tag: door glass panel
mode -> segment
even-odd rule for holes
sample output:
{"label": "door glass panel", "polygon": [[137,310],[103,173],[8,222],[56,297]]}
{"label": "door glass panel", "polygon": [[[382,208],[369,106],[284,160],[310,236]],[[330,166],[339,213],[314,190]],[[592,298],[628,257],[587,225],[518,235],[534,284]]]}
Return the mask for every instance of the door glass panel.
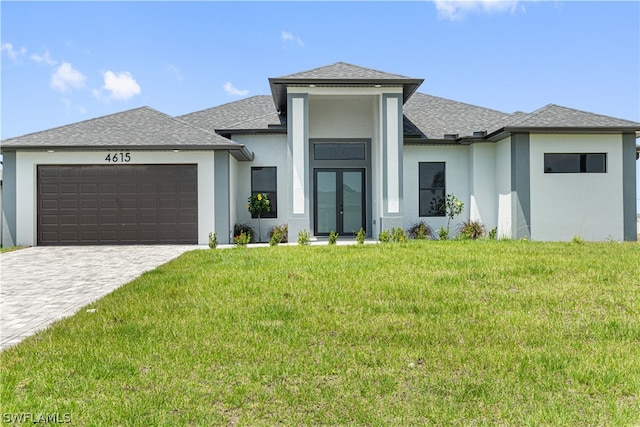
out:
{"label": "door glass panel", "polygon": [[362,171],[345,171],[342,176],[343,216],[343,234],[348,235],[357,233],[363,226],[362,222],[363,216],[363,180]]}
{"label": "door glass panel", "polygon": [[316,232],[320,234],[329,233],[332,231],[337,231],[336,215],[337,209],[337,175],[335,171],[318,171],[316,177],[316,216],[317,228]]}

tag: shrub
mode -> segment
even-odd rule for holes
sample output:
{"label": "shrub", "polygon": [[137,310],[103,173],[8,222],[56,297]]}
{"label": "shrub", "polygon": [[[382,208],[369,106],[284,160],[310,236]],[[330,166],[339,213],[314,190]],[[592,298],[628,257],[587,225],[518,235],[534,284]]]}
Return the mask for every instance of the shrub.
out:
{"label": "shrub", "polygon": [[486,235],[486,230],[483,224],[479,221],[475,221],[469,220],[470,221],[465,221],[460,225],[459,230],[462,238],[475,240]]}
{"label": "shrub", "polygon": [[305,229],[299,231],[297,241],[299,245],[309,245],[310,243],[310,237],[309,232]]}
{"label": "shrub", "polygon": [[241,232],[240,234],[234,237],[234,243],[238,246],[245,246],[252,241],[252,237],[251,235],[244,232]]}
{"label": "shrub", "polygon": [[282,242],[282,236],[277,232],[276,232],[272,234],[269,241],[269,245],[272,246],[276,246]]}
{"label": "shrub", "polygon": [[255,241],[254,239],[255,233],[253,228],[247,224],[235,224],[234,227],[234,241],[235,243],[235,238],[239,236],[243,233],[250,236],[250,241],[247,243],[254,243]]}
{"label": "shrub", "polygon": [[277,225],[273,227],[269,233],[270,240],[274,238],[274,235],[278,235],[279,237],[276,237],[276,241],[279,238],[278,244],[279,243],[288,243],[288,226],[287,224],[283,224],[281,225]]}
{"label": "shrub", "polygon": [[383,230],[379,233],[378,240],[382,243],[387,243],[390,241],[391,237],[389,231],[385,230]]}
{"label": "shrub", "polygon": [[362,227],[358,232],[356,236],[356,240],[358,244],[364,244],[366,236],[366,233]]}
{"label": "shrub", "polygon": [[447,240],[449,236],[449,227],[441,227],[438,231],[438,235],[440,240]]}
{"label": "shrub", "polygon": [[398,243],[407,242],[408,239],[406,234],[403,228],[399,227],[392,227],[390,232],[391,238],[392,241]]}
{"label": "shrub", "polygon": [[208,244],[210,248],[211,249],[215,249],[218,245],[217,233],[214,233],[210,232],[208,236]]}
{"label": "shrub", "polygon": [[329,235],[329,238],[328,243],[331,245],[335,245],[338,239],[339,235],[332,230]]}
{"label": "shrub", "polygon": [[577,244],[581,244],[585,243],[584,239],[580,236],[578,235],[574,235],[572,239],[572,242]]}
{"label": "shrub", "polygon": [[423,221],[416,222],[418,223],[413,223],[407,231],[410,238],[415,239],[431,239],[433,235],[433,229],[427,224]]}
{"label": "shrub", "polygon": [[493,240],[497,239],[497,232],[498,228],[496,227],[495,227],[489,231],[489,239]]}

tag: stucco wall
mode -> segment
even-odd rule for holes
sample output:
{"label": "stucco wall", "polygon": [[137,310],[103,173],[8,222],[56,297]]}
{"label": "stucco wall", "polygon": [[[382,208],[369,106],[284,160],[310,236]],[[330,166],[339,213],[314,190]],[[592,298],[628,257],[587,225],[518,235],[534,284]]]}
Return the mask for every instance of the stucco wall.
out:
{"label": "stucco wall", "polygon": [[[531,238],[535,240],[571,240],[575,235],[587,240],[600,241],[609,239],[623,240],[623,216],[622,161],[622,140],[620,135],[554,135],[532,134],[530,138],[531,200]],[[544,153],[561,153],[607,152],[607,173],[568,173],[544,174]]]}
{"label": "stucco wall", "polygon": [[469,183],[470,190],[469,213],[470,220],[478,221],[482,223],[488,231],[497,226],[497,203],[496,178],[497,173],[496,166],[496,145],[492,143],[472,144],[469,149],[469,162],[470,166]]}
{"label": "stucco wall", "polygon": [[375,96],[309,96],[309,138],[372,138],[374,129],[374,106]]}
{"label": "stucco wall", "polygon": [[263,242],[268,239],[268,232],[273,226],[287,223],[289,202],[288,197],[288,190],[289,176],[287,172],[287,135],[235,135],[233,140],[246,146],[255,156],[253,162],[237,162],[234,173],[231,179],[234,180],[234,189],[230,196],[235,199],[235,222],[232,221],[232,226],[237,223],[246,223],[252,226],[258,233],[258,220],[252,218],[246,207],[247,201],[251,194],[251,167],[277,167],[277,211],[278,217],[273,219],[261,219],[261,233]]}
{"label": "stucco wall", "polygon": [[511,184],[511,137],[496,142],[496,185],[498,196],[498,238],[512,238],[512,217]]}
{"label": "stucco wall", "polygon": [[[17,169],[16,180],[16,204],[17,208],[16,229],[16,245],[35,246],[37,241],[37,166],[62,164],[66,165],[83,164],[99,165],[110,164],[104,161],[109,151],[90,151],[85,152],[18,152],[16,156]],[[145,164],[197,164],[198,168],[198,244],[208,244],[208,233],[214,229],[214,156],[212,151],[171,152],[167,151],[157,152],[130,151],[131,159],[128,165]]]}
{"label": "stucco wall", "polygon": [[404,145],[404,210],[405,214],[404,225],[408,229],[413,223],[423,220],[435,230],[446,225],[447,217],[419,217],[419,162],[445,162],[445,175],[446,194],[452,193],[459,199],[465,203],[465,208],[461,215],[455,217],[451,224],[451,237],[455,234],[460,223],[469,219],[469,202],[470,198],[469,177],[469,146],[416,146]]}

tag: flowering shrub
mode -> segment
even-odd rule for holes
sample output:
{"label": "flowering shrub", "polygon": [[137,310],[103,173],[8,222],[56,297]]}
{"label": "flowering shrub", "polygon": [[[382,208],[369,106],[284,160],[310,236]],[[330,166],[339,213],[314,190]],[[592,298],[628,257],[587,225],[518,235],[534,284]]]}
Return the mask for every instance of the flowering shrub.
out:
{"label": "flowering shrub", "polygon": [[451,220],[456,216],[460,214],[464,209],[464,204],[453,194],[447,194],[444,202],[444,206],[445,214],[448,218],[446,227],[441,227],[438,231],[439,236],[441,240],[445,240],[449,237],[450,224]]}
{"label": "flowering shrub", "polygon": [[255,193],[249,197],[246,206],[251,214],[257,216],[259,229],[257,242],[261,242],[261,224],[260,220],[262,215],[270,210],[270,202],[266,193]]}
{"label": "flowering shrub", "polygon": [[251,235],[243,231],[240,235],[234,237],[234,244],[238,245],[239,246],[245,246],[251,242]]}

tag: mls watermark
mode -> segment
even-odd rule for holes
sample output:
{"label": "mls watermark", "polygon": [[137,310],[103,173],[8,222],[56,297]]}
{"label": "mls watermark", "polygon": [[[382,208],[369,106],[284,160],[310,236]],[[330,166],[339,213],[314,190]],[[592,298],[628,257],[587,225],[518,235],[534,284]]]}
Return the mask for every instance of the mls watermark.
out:
{"label": "mls watermark", "polygon": [[70,413],[37,413],[26,412],[22,413],[2,413],[2,423],[8,423],[21,424],[25,423],[34,424],[66,424],[71,423],[72,417]]}

